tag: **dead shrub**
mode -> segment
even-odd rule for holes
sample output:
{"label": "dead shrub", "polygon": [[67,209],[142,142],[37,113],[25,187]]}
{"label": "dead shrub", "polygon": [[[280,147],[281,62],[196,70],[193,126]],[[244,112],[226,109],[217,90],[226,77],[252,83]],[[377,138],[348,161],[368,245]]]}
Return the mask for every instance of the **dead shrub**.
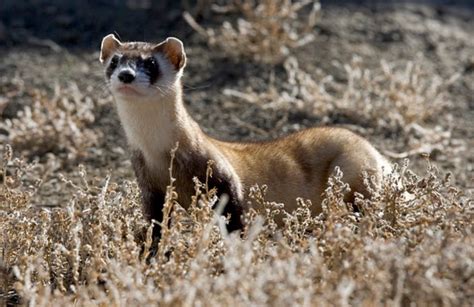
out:
{"label": "dead shrub", "polygon": [[[247,223],[242,240],[236,233],[227,234],[222,220],[211,207],[218,201],[213,190],[207,190],[205,183],[196,181],[196,193],[189,208],[185,209],[176,202],[176,193],[172,185],[168,188],[165,206],[164,232],[158,250],[153,252],[150,225],[143,220],[137,185],[131,182],[115,183],[108,178],[91,181],[83,169],[78,172],[83,178],[81,185],[64,178],[60,181],[63,189],[70,193],[70,200],[62,207],[51,209],[35,206],[31,197],[21,196],[28,184],[23,178],[28,168],[28,164],[14,163],[7,151],[3,168],[4,182],[18,182],[13,185],[3,183],[0,187],[3,197],[0,209],[0,262],[9,272],[0,285],[0,298],[17,292],[25,304],[75,304],[100,305],[150,304],[179,305],[199,304],[214,305],[235,305],[254,304],[263,305],[304,304],[317,301],[324,305],[345,304],[435,304],[462,305],[468,301],[474,287],[470,262],[474,256],[472,218],[473,202],[451,184],[448,176],[442,176],[432,166],[422,178],[410,172],[405,164],[396,174],[387,177],[380,189],[373,188],[373,198],[369,200],[358,196],[357,203],[362,212],[355,212],[343,200],[343,191],[349,188],[341,179],[342,173],[335,171],[326,191],[322,215],[310,216],[310,203],[300,200],[301,206],[294,212],[285,212],[283,206],[265,201],[265,188],[254,187],[253,200],[261,204],[264,214],[260,215],[251,210],[246,217]],[[275,214],[285,214],[285,225],[281,228],[273,227]]]}
{"label": "dead shrub", "polygon": [[230,55],[237,56],[246,56],[265,63],[278,63],[284,60],[290,53],[290,49],[298,48],[314,40],[314,27],[317,22],[320,10],[320,3],[316,0],[265,0],[261,1],[247,0],[232,0],[223,5],[213,4],[213,11],[235,16],[234,22],[224,21],[220,27],[205,29],[198,25],[188,12],[184,14],[185,18],[192,27],[207,38],[208,42],[211,46],[217,46]]}
{"label": "dead shrub", "polygon": [[287,82],[277,86],[270,82],[267,89],[263,91],[248,87],[247,91],[224,89],[223,94],[251,104],[259,106],[262,110],[269,110],[295,114],[301,113],[320,118],[320,124],[344,124],[354,128],[359,132],[397,135],[403,142],[405,151],[399,154],[387,151],[386,154],[396,158],[403,158],[422,153],[430,153],[448,150],[453,154],[465,149],[465,144],[460,140],[452,142],[450,127],[432,126],[434,120],[439,121],[441,115],[446,123],[452,121],[446,111],[450,105],[446,89],[456,80],[457,74],[448,80],[444,80],[438,75],[428,74],[421,65],[411,61],[401,64],[397,64],[381,61],[379,68],[371,69],[364,68],[361,58],[356,57],[348,64],[341,67],[347,74],[347,83],[336,82],[332,76],[327,76],[317,79],[300,67],[296,58],[290,57],[284,63],[287,78]]}
{"label": "dead shrub", "polygon": [[31,93],[33,103],[19,111],[16,117],[0,122],[0,129],[7,131],[6,135],[0,135],[3,144],[11,144],[15,151],[31,159],[36,157],[44,158],[47,153],[52,153],[61,160],[65,165],[82,160],[93,145],[97,145],[100,137],[100,133],[91,129],[91,125],[94,121],[94,102],[90,97],[84,96],[76,85],[72,84],[67,88],[62,88],[57,84],[54,89],[54,93],[51,98],[44,92],[37,90]]}
{"label": "dead shrub", "polygon": [[230,89],[225,89],[224,94],[242,99],[248,102],[261,105],[263,109],[280,109],[301,111],[323,117],[324,122],[332,122],[337,115],[350,119],[354,123],[363,123],[377,129],[385,129],[393,131],[408,129],[412,123],[423,124],[435,118],[449,105],[446,95],[446,89],[455,79],[443,81],[437,74],[429,76],[420,65],[413,62],[408,62],[404,65],[396,65],[381,61],[380,68],[372,70],[364,69],[360,58],[355,57],[351,63],[343,66],[347,76],[347,83],[341,84],[335,82],[332,76],[328,76],[316,81],[313,76],[301,69],[296,58],[291,57],[283,63],[287,74],[287,83],[280,89],[270,85],[267,91],[259,92],[252,89],[248,92],[241,92]]}
{"label": "dead shrub", "polygon": [[423,124],[437,117],[449,104],[446,93],[446,89],[456,79],[444,80],[438,75],[428,73],[416,62],[409,61],[402,65],[398,65],[381,60],[379,70],[364,69],[362,59],[355,57],[350,64],[343,65],[347,74],[348,82],[342,95],[338,97],[336,105],[341,112],[347,115],[356,111],[356,116],[369,123],[377,119],[375,125],[392,129],[401,129],[415,123]]}

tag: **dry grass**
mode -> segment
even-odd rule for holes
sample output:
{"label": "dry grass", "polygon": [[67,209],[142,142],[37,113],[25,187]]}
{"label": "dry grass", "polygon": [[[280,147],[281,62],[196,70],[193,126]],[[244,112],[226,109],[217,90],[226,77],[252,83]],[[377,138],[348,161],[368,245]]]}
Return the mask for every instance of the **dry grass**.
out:
{"label": "dry grass", "polygon": [[138,188],[133,182],[115,183],[106,178],[96,185],[86,184],[91,181],[83,171],[83,184],[78,185],[63,179],[61,185],[70,192],[70,201],[61,208],[48,209],[39,207],[30,201],[36,187],[23,184],[22,175],[28,172],[27,165],[11,158],[11,151],[6,151],[3,161],[4,184],[0,186],[0,224],[3,279],[1,286],[3,300],[15,300],[18,294],[22,303],[40,305],[56,304],[101,305],[157,304],[169,305],[210,304],[309,305],[317,301],[319,305],[376,304],[406,304],[410,302],[425,305],[467,305],[473,294],[474,285],[472,261],[474,254],[472,219],[473,204],[434,169],[430,168],[425,176],[419,177],[403,168],[403,178],[389,177],[372,200],[357,200],[362,214],[352,212],[342,200],[342,191],[347,188],[341,181],[338,173],[331,179],[321,215],[314,217],[310,215],[309,204],[301,200],[301,207],[294,212],[285,212],[286,219],[284,228],[276,228],[273,216],[283,209],[280,205],[264,201],[265,188],[254,187],[252,194],[255,202],[266,208],[266,216],[262,217],[251,211],[246,216],[248,223],[241,240],[236,233],[226,234],[223,220],[210,208],[217,200],[201,183],[197,183],[197,197],[186,211],[177,202],[173,187],[169,187],[164,217],[171,220],[170,226],[164,228],[158,251],[151,250],[151,233],[141,214]]}

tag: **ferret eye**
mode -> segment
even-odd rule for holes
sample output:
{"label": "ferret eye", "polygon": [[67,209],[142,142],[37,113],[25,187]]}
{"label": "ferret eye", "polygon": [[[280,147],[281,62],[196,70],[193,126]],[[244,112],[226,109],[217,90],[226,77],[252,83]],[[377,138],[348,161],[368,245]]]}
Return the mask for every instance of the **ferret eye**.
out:
{"label": "ferret eye", "polygon": [[113,69],[117,67],[119,61],[119,57],[116,55],[114,55],[111,60],[110,62],[110,66],[109,64],[110,68],[112,68]]}
{"label": "ferret eye", "polygon": [[120,57],[116,55],[114,55],[110,61],[110,62],[107,68],[105,73],[107,78],[110,79],[113,73],[117,67],[119,63]]}
{"label": "ferret eye", "polygon": [[157,63],[155,59],[156,58],[151,57],[146,59],[145,59],[143,64],[145,69],[146,69],[150,71],[154,71],[157,67]]}
{"label": "ferret eye", "polygon": [[149,78],[149,82],[150,84],[154,84],[157,80],[159,76],[160,72],[159,69],[159,65],[157,61],[154,57],[149,57],[145,59],[144,58],[140,65],[143,67],[144,72]]}

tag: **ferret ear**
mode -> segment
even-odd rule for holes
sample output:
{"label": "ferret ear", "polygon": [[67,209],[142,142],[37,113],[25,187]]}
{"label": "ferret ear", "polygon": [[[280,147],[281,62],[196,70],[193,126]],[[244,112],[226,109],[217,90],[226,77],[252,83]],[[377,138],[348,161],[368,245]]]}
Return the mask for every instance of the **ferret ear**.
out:
{"label": "ferret ear", "polygon": [[154,47],[154,51],[163,53],[169,60],[173,65],[178,72],[183,69],[186,63],[186,56],[183,45],[182,41],[178,39],[173,37],[169,37],[164,41]]}
{"label": "ferret ear", "polygon": [[114,34],[109,34],[103,38],[101,45],[100,62],[103,63],[119,48],[122,44],[115,36]]}

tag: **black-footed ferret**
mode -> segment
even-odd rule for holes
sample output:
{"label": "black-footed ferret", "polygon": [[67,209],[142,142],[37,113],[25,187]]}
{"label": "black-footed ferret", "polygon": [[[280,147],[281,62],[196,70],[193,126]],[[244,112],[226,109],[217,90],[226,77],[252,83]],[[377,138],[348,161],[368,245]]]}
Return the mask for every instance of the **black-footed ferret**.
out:
{"label": "black-footed ferret", "polygon": [[111,91],[115,99],[118,113],[132,152],[132,162],[142,194],[144,211],[148,218],[161,221],[165,193],[169,180],[170,151],[179,143],[173,167],[179,203],[185,206],[190,203],[195,191],[192,178],[196,176],[204,183],[206,174],[207,161],[214,160],[214,172],[209,182],[210,188],[216,187],[219,194],[226,193],[230,198],[223,214],[231,215],[228,227],[230,231],[242,228],[241,216],[246,206],[249,187],[255,184],[268,186],[267,199],[283,203],[289,211],[296,207],[296,197],[312,200],[314,214],[321,211],[322,194],[327,186],[328,179],[335,167],[339,166],[352,190],[346,197],[351,200],[355,191],[369,196],[363,181],[363,172],[367,173],[380,182],[383,170],[389,170],[390,166],[382,155],[365,139],[347,130],[339,128],[311,128],[271,141],[252,143],[237,143],[220,141],[206,135],[188,113],[183,105],[181,78],[186,62],[186,57],[182,42],[174,37],[157,44],[142,42],[121,42],[111,33],[102,40],[100,60],[105,65],[105,74]]}

